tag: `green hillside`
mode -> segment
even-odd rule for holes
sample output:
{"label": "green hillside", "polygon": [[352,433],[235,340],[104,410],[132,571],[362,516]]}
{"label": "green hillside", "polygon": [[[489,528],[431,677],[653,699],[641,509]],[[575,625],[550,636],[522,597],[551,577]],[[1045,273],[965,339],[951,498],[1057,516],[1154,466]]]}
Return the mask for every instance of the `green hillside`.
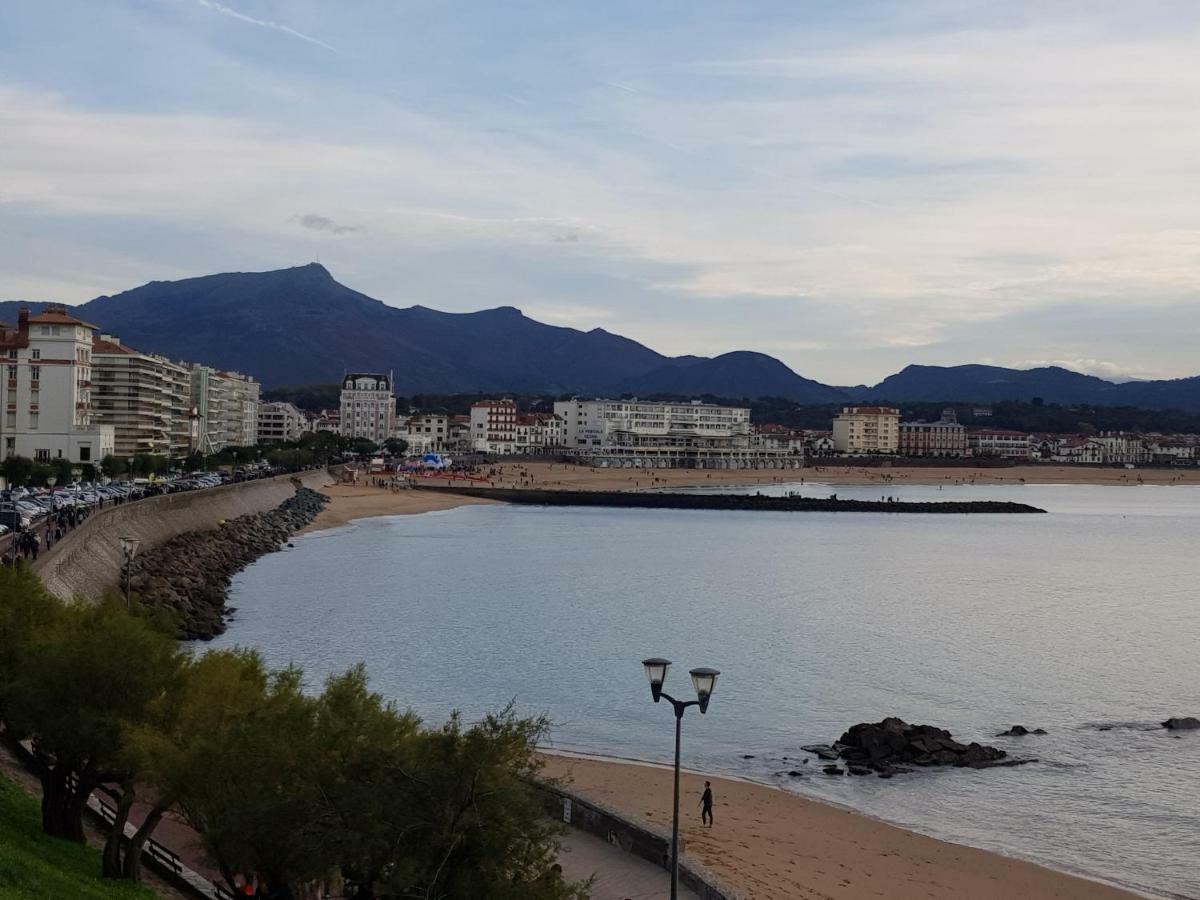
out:
{"label": "green hillside", "polygon": [[147,889],[100,879],[100,856],[98,851],[45,836],[40,829],[38,802],[0,774],[0,897],[5,900],[154,900],[156,895]]}

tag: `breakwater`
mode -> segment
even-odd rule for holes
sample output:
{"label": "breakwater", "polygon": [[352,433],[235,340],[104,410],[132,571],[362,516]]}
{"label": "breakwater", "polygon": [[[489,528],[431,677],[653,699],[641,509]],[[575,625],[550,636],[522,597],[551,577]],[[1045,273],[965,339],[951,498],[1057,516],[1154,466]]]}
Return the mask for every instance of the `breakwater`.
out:
{"label": "breakwater", "polygon": [[123,564],[120,538],[127,536],[141,540],[140,553],[145,553],[185,532],[213,528],[223,521],[276,507],[295,494],[297,485],[318,489],[332,482],[327,470],[315,469],[301,473],[232,484],[214,488],[160,496],[98,510],[77,528],[70,532],[48,552],[42,554],[33,567],[47,589],[62,599],[80,598],[95,600],[119,585]]}
{"label": "breakwater", "polygon": [[714,494],[616,491],[573,491],[420,485],[414,489],[490,499],[517,504],[555,506],[575,506],[674,509],[809,512],[853,512],[943,514],[987,513],[992,514],[1021,514],[1044,513],[1043,509],[1025,504],[1006,501],[873,501],[826,498],[768,496],[759,494]]}
{"label": "breakwater", "polygon": [[211,639],[225,630],[226,598],[232,576],[259,557],[278,549],[293,533],[311,522],[320,511],[328,497],[299,485],[295,494],[274,509],[240,516],[212,528],[182,533],[136,558],[130,576],[130,592],[145,606],[167,610],[177,622],[179,639]]}

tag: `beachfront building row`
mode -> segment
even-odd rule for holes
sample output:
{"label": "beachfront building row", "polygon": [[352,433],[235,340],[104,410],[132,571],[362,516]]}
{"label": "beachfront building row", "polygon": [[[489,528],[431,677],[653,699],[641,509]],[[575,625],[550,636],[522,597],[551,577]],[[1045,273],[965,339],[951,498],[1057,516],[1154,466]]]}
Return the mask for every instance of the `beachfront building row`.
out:
{"label": "beachfront building row", "polygon": [[941,418],[935,422],[916,421],[899,423],[898,451],[901,455],[924,457],[962,457],[968,454],[968,443],[966,427],[957,422],[956,412],[951,407],[943,410]]}
{"label": "beachfront building row", "polygon": [[258,439],[257,421],[260,391],[260,384],[249,376],[240,373],[224,371],[193,363],[190,367],[193,428],[193,449],[203,455],[213,454],[228,446],[250,446],[256,444]]}
{"label": "beachfront building row", "polygon": [[665,403],[635,400],[577,399],[555,402],[554,413],[561,423],[562,444],[566,453],[599,466],[712,468],[719,469],[766,468],[796,468],[803,464],[803,453],[789,444],[766,440],[751,430],[749,409],[702,403]]}

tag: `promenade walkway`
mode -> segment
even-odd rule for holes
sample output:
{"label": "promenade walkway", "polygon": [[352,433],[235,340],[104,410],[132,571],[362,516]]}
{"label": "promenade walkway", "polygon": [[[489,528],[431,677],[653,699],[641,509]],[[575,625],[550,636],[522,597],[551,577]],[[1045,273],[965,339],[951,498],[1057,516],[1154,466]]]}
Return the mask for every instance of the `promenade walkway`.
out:
{"label": "promenade walkway", "polygon": [[[558,858],[566,877],[571,880],[582,880],[596,874],[596,880],[591,897],[595,900],[665,900],[669,895],[669,875],[666,870],[610,844],[599,838],[577,829],[570,829],[563,839],[563,849]],[[680,900],[698,900],[696,894],[681,886],[679,893]]]}

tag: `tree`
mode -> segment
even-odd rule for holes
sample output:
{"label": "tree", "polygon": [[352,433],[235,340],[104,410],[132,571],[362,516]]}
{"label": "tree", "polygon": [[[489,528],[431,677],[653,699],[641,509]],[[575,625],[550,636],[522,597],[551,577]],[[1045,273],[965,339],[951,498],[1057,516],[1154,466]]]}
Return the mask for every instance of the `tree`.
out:
{"label": "tree", "polygon": [[0,464],[0,470],[9,486],[21,486],[29,483],[35,467],[34,462],[26,457],[13,455],[6,458]]}
{"label": "tree", "polygon": [[[0,719],[8,720],[6,706],[15,681],[21,676],[24,658],[28,655],[28,644],[38,635],[53,629],[63,608],[62,603],[45,590],[37,576],[23,565],[11,566],[0,566]],[[5,735],[11,737],[11,728]]]}
{"label": "tree", "polygon": [[15,738],[31,738],[43,791],[42,804],[43,829],[48,835],[83,842],[82,813],[88,797],[99,784],[125,778],[123,751],[126,728],[145,719],[151,704],[181,665],[181,653],[174,641],[110,599],[100,604],[64,606],[49,628],[42,629],[28,640],[20,657],[20,671],[9,685],[4,700],[7,725]]}
{"label": "tree", "polygon": [[383,445],[384,450],[391,456],[397,457],[405,455],[408,448],[408,441],[397,438],[388,438]]}
{"label": "tree", "polygon": [[52,461],[50,467],[58,485],[63,485],[70,484],[73,480],[73,465],[68,459],[60,458]]}
{"label": "tree", "polygon": [[447,900],[471,900],[482,896],[497,900],[562,900],[587,897],[587,885],[566,883],[554,869],[559,828],[547,817],[531,781],[540,767],[534,751],[549,726],[544,718],[520,719],[508,709],[466,729],[457,714],[440,730],[423,733],[412,769],[405,777],[407,784],[403,807],[407,821],[384,881],[388,897],[438,897]]}
{"label": "tree", "polygon": [[365,438],[357,438],[352,440],[350,447],[351,451],[360,455],[370,455],[378,452],[378,445],[374,442]]}
{"label": "tree", "polygon": [[100,469],[103,475],[111,479],[118,478],[126,472],[127,466],[124,460],[109,454],[101,460]]}

